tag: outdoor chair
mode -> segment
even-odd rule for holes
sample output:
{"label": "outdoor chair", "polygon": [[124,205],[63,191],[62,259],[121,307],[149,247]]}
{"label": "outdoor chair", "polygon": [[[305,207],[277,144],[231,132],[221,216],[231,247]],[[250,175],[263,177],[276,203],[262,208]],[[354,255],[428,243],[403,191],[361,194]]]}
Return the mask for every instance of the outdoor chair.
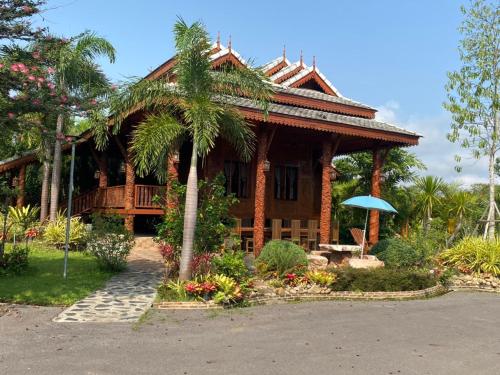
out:
{"label": "outdoor chair", "polygon": [[245,249],[246,253],[253,253],[254,249],[254,240],[253,236],[251,237],[246,238],[245,245]]}
{"label": "outdoor chair", "polygon": [[340,242],[340,226],[339,221],[333,221],[332,230],[331,229],[332,238],[331,243],[334,244],[339,244]]}
{"label": "outdoor chair", "polygon": [[[352,228],[351,227],[350,232],[356,244],[363,248],[363,255],[364,254],[366,254],[368,249],[368,241],[366,240],[364,230],[357,228]],[[363,247],[363,243],[364,243],[364,247]]]}
{"label": "outdoor chair", "polygon": [[300,245],[301,241],[301,220],[291,220],[291,234],[290,238],[291,242],[295,243],[299,245]]}
{"label": "outdoor chair", "polygon": [[317,246],[318,225],[318,221],[316,220],[308,220],[307,242],[307,248],[310,250],[316,250]]}
{"label": "outdoor chair", "polygon": [[280,219],[273,219],[272,222],[272,230],[271,237],[272,235],[272,240],[281,240],[282,238],[282,220]]}

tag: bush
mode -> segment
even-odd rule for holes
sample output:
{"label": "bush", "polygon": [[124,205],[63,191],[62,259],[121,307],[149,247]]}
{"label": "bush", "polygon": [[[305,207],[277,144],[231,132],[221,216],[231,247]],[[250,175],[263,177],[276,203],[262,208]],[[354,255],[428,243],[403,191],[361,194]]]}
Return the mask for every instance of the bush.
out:
{"label": "bush", "polygon": [[[43,233],[43,239],[49,244],[60,248],[64,246],[66,237],[66,217],[60,214],[57,217],[55,222],[49,222],[45,227]],[[80,217],[72,217],[71,219],[69,243],[71,247],[78,247],[84,244],[87,238],[87,232],[85,224],[82,222]]]}
{"label": "bush", "polygon": [[437,281],[435,277],[427,271],[421,270],[406,270],[385,268],[371,269],[356,269],[348,268],[336,269],[334,272],[337,278],[331,289],[338,291],[361,291],[365,292],[384,291],[402,291],[421,290],[436,285]]}
{"label": "bush", "polygon": [[269,242],[265,245],[256,261],[256,266],[260,273],[277,273],[277,276],[282,277],[288,273],[304,271],[306,268],[308,263],[306,254],[303,248],[290,241],[274,240]]}
{"label": "bush", "polygon": [[245,264],[244,259],[244,253],[240,251],[236,251],[232,252],[227,252],[220,256],[217,256],[212,259],[212,266],[214,273],[222,274],[232,278],[239,282],[249,277],[250,274]]}
{"label": "bush", "polygon": [[[218,251],[223,247],[224,239],[231,236],[231,228],[234,227],[234,218],[230,215],[229,209],[239,201],[232,195],[227,196],[225,191],[224,176],[220,174],[210,181],[200,180],[198,184],[199,194],[199,198],[197,214],[197,221],[194,244],[194,253],[199,254]],[[174,207],[164,207],[165,215],[162,223],[157,226],[159,240],[163,243],[173,246],[176,250],[182,247],[183,233],[184,211],[186,187],[174,181],[170,190],[170,198],[178,202]]]}
{"label": "bush", "polygon": [[488,273],[498,277],[500,274],[500,241],[487,241],[477,237],[466,237],[460,241],[457,245],[450,249],[444,251],[437,257],[444,265],[456,268],[461,272],[468,273]]}
{"label": "bush", "polygon": [[0,259],[0,274],[4,273],[5,274],[13,273],[14,274],[19,274],[26,270],[28,266],[28,258],[29,252],[28,248],[24,247],[15,246],[9,251],[5,252],[2,259]]}
{"label": "bush", "polygon": [[377,258],[385,262],[386,267],[400,268],[416,266],[420,264],[422,259],[414,248],[404,241],[394,238],[392,239],[385,239],[380,241],[370,249],[370,254],[377,256]]}
{"label": "bush", "polygon": [[121,218],[114,216],[103,216],[98,214],[92,216],[93,222],[93,229],[89,237],[87,247],[87,251],[96,257],[98,262],[102,268],[113,271],[118,271],[123,270],[126,266],[126,259],[134,245],[134,240],[132,234],[126,230],[122,222]]}

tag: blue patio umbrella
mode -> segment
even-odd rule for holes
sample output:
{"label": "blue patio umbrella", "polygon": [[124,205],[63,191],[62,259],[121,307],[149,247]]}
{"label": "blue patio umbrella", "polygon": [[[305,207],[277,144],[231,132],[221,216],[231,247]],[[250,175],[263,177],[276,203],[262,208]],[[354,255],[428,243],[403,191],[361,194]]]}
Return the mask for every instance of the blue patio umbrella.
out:
{"label": "blue patio umbrella", "polygon": [[367,210],[365,222],[363,241],[362,246],[362,250],[364,248],[366,233],[368,218],[368,214],[370,210],[375,210],[394,213],[397,213],[396,209],[389,203],[382,199],[369,195],[367,196],[358,196],[350,198],[341,203],[342,204],[348,206],[366,209]]}

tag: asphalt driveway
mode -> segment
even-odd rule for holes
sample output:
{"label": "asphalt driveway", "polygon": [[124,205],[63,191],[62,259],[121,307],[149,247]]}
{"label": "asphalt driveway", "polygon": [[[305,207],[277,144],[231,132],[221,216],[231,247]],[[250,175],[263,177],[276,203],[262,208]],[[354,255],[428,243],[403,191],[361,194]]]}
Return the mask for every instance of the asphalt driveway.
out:
{"label": "asphalt driveway", "polygon": [[55,323],[50,320],[62,310],[57,308],[17,307],[13,308],[0,307],[0,374],[258,374],[500,374],[500,295],[459,292],[432,299],[401,302],[315,302],[264,306],[220,312],[190,311],[165,312],[151,311],[140,324],[108,323]]}

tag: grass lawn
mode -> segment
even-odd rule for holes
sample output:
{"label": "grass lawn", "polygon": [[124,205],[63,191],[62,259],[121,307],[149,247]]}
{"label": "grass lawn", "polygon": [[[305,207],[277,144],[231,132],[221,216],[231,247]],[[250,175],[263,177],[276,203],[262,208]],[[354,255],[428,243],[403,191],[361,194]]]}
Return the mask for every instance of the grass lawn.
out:
{"label": "grass lawn", "polygon": [[30,246],[29,261],[29,267],[24,273],[17,275],[0,276],[0,302],[9,302],[38,305],[70,305],[83,298],[104,285],[113,273],[101,270],[92,256],[79,252],[70,252],[68,263],[68,277],[64,281],[63,276],[64,251],[53,249],[36,244]]}

